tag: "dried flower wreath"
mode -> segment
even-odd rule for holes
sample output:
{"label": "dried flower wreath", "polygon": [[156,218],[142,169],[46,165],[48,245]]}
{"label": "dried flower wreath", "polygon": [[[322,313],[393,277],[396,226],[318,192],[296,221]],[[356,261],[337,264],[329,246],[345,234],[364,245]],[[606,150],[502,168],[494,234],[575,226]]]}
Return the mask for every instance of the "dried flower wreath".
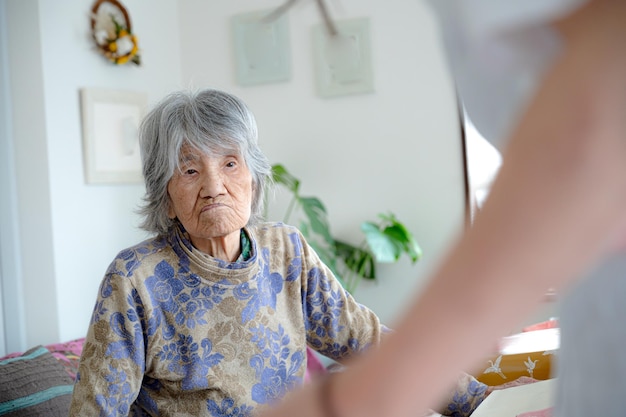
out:
{"label": "dried flower wreath", "polygon": [[136,65],[141,65],[138,44],[138,39],[132,32],[130,18],[126,9],[118,0],[97,0],[92,8],[91,15],[91,26],[92,36],[97,46],[99,52],[110,61],[117,65],[122,65],[130,62]]}

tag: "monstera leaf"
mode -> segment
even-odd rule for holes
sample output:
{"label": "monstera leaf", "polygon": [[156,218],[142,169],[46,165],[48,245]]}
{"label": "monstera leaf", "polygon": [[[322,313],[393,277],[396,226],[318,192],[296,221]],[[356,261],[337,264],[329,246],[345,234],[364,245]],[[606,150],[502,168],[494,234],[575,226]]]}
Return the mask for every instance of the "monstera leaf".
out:
{"label": "monstera leaf", "polygon": [[293,195],[285,214],[283,221],[289,223],[292,215],[297,212],[300,216],[299,228],[311,246],[317,253],[322,261],[329,267],[350,293],[355,291],[361,279],[376,279],[376,262],[391,263],[398,261],[403,254],[407,254],[413,263],[420,259],[422,255],[422,251],[414,237],[402,223],[397,219],[393,213],[379,214],[379,223],[366,221],[361,224],[361,230],[365,237],[364,241],[358,246],[336,239],[332,235],[327,213],[325,206],[318,198],[300,196],[300,180],[295,177],[281,164],[277,164],[272,167],[272,178],[274,183],[284,187]]}
{"label": "monstera leaf", "polygon": [[392,263],[398,261],[402,254],[407,254],[413,263],[419,260],[422,255],[422,251],[414,237],[403,224],[399,222],[393,213],[381,214],[378,216],[382,219],[380,223],[366,222],[362,223],[361,228],[366,237],[367,244],[374,255],[377,262],[388,263]]}

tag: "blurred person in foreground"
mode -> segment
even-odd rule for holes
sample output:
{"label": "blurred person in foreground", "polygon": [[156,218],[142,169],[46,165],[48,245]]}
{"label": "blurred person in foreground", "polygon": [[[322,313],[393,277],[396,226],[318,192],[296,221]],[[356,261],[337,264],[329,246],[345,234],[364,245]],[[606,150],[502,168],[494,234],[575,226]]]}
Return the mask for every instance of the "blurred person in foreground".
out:
{"label": "blurred person in foreground", "polygon": [[[275,417],[389,417],[410,416],[441,398],[458,370],[469,368],[491,350],[495,343],[541,304],[545,292],[552,287],[563,295],[565,304],[561,319],[562,342],[559,356],[555,416],[623,416],[622,398],[626,383],[626,360],[622,352],[626,341],[626,306],[626,134],[626,2],[621,0],[557,0],[513,3],[494,0],[434,0],[430,3],[439,17],[446,51],[462,102],[476,127],[489,139],[501,143],[503,162],[490,194],[472,226],[461,234],[423,291],[419,293],[391,334],[379,347],[350,362],[347,370],[289,395],[282,404],[264,415]],[[428,313],[437,310],[436,320]]]}

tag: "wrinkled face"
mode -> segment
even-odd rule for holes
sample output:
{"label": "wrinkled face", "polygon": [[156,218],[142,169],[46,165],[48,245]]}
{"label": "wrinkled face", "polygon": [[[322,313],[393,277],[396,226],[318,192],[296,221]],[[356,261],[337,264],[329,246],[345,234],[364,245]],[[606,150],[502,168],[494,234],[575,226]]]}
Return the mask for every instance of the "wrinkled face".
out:
{"label": "wrinkled face", "polygon": [[178,218],[189,234],[195,247],[201,248],[203,239],[219,239],[235,233],[239,236],[240,229],[246,225],[251,215],[252,177],[241,155],[205,155],[186,146],[181,151],[180,170],[176,170],[168,184],[168,192],[171,202],[168,214],[170,218]]}

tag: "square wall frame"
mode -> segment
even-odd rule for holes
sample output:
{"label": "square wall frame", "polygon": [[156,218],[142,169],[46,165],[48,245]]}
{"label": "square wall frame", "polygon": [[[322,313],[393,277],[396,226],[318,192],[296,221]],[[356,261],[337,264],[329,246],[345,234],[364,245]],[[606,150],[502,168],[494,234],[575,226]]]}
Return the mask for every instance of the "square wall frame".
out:
{"label": "square wall frame", "polygon": [[318,95],[322,97],[332,97],[352,94],[373,92],[374,88],[370,39],[370,18],[359,18],[336,22],[338,32],[337,36],[331,36],[324,25],[320,24],[313,27],[314,56],[316,69],[316,86]]}
{"label": "square wall frame", "polygon": [[89,88],[82,88],[80,92],[85,174],[86,182],[91,184],[136,183],[142,183],[141,164],[138,137],[138,128],[146,112],[147,104],[147,94],[139,92],[123,91]]}
{"label": "square wall frame", "polygon": [[270,20],[266,20],[273,10],[263,10],[234,15],[231,19],[234,54],[236,70],[236,80],[241,85],[246,86],[287,81],[291,78],[291,58],[288,17],[286,13]]}

